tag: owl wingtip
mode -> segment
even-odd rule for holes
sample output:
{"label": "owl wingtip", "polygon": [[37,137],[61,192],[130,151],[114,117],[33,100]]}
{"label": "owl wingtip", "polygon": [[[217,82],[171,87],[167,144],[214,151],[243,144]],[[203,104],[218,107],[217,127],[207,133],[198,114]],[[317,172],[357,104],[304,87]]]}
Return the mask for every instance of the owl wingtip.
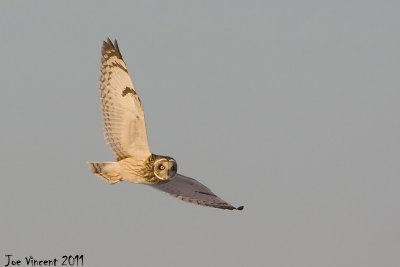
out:
{"label": "owl wingtip", "polygon": [[237,210],[243,210],[244,208],[244,206],[240,206],[235,209]]}

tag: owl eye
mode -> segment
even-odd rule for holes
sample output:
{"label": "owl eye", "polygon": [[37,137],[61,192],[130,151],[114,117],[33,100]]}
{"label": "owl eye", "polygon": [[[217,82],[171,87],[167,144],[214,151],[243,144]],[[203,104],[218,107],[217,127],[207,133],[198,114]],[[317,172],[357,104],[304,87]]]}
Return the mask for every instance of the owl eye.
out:
{"label": "owl eye", "polygon": [[159,167],[160,170],[164,170],[165,168],[165,166],[161,165]]}

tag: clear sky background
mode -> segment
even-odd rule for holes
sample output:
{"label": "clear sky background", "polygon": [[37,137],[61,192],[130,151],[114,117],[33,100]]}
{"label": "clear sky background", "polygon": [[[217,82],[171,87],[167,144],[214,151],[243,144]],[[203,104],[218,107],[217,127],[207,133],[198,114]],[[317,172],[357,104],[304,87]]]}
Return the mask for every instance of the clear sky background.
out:
{"label": "clear sky background", "polygon": [[[63,255],[84,254],[85,266],[253,266],[338,267],[399,266],[400,260],[400,104],[400,4],[395,1],[76,1],[2,1],[0,8],[1,87],[0,108],[1,127],[0,152],[0,265],[6,264],[5,253],[20,258],[31,255],[39,259],[59,258]],[[146,186],[125,183],[109,186],[88,171],[87,161],[110,161],[114,158],[103,140],[98,91],[101,43],[108,36],[119,41],[121,51],[144,107],[150,146],[153,153],[172,156],[177,160],[180,173],[198,179],[233,205],[246,205],[242,212],[213,209],[185,203]]]}

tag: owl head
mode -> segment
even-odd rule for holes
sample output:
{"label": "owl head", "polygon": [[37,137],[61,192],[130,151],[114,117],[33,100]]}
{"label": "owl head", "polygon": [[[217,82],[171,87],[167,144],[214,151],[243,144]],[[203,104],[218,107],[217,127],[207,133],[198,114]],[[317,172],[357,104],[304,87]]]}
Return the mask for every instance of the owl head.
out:
{"label": "owl head", "polygon": [[172,158],[168,157],[163,157],[159,159],[157,159],[154,163],[154,172],[155,176],[161,180],[167,180],[175,176],[175,175],[177,171],[177,165],[176,161]]}

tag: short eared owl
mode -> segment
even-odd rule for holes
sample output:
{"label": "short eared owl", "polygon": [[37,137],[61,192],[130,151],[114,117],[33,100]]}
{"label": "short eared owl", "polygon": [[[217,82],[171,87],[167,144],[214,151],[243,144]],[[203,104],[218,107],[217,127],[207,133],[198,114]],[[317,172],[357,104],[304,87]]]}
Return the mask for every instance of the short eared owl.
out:
{"label": "short eared owl", "polygon": [[103,43],[101,51],[100,85],[99,89],[100,93],[102,115],[105,138],[116,158],[117,162],[89,162],[90,169],[93,173],[107,182],[113,184],[123,181],[150,185],[179,199],[201,205],[224,209],[243,209],[243,206],[236,208],[215,195],[211,190],[194,179],[178,174],[176,161],[171,157],[152,154],[149,148],[146,132],[144,115],[141,103],[137,95],[122,57],[116,39],[114,43],[109,39]]}

